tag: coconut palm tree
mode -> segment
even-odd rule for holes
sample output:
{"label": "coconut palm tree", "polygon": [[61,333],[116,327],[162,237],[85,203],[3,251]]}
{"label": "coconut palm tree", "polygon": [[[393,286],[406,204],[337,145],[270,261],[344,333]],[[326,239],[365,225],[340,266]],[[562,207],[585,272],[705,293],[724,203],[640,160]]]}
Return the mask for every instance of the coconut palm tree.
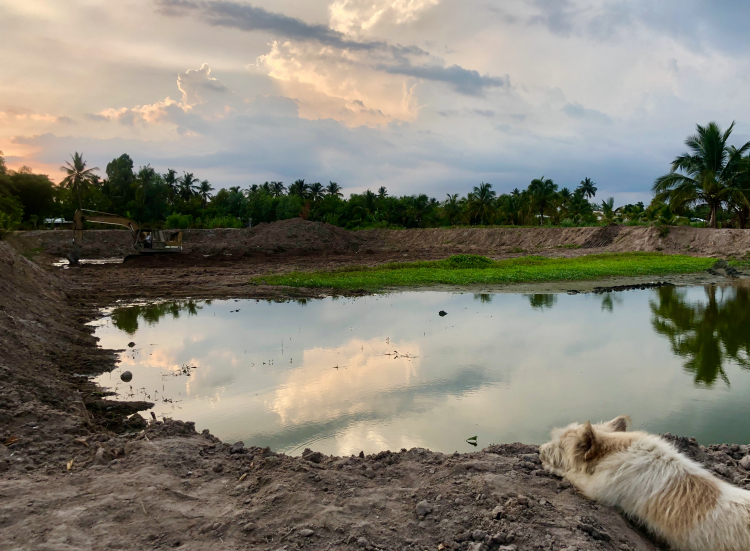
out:
{"label": "coconut palm tree", "polygon": [[602,201],[601,205],[603,220],[609,225],[613,225],[615,221],[614,199],[615,198],[611,197],[605,201]]}
{"label": "coconut palm tree", "polygon": [[387,197],[388,195],[387,189],[385,186],[381,186],[378,190],[378,198],[383,199]]}
{"label": "coconut palm tree", "polygon": [[212,197],[211,193],[214,189],[210,184],[208,180],[202,180],[197,189],[197,195],[201,197],[202,208],[205,209],[207,205],[208,199]]}
{"label": "coconut palm tree", "polygon": [[299,179],[289,186],[288,195],[296,195],[304,199],[308,197],[310,185],[306,183],[304,179]]}
{"label": "coconut palm tree", "polygon": [[335,182],[329,180],[329,184],[325,187],[325,191],[326,195],[330,196],[339,197],[339,198],[343,197],[342,188]]}
{"label": "coconut palm tree", "polygon": [[670,173],[658,178],[652,188],[658,200],[668,202],[674,211],[693,206],[706,205],[710,209],[709,227],[718,228],[717,214],[722,204],[731,202],[738,205],[749,205],[747,198],[743,192],[747,186],[748,160],[742,156],[750,149],[750,140],[739,148],[727,146],[727,142],[733,130],[734,121],[724,133],[716,122],[710,122],[706,127],[698,125],[696,134],[688,137],[685,142],[690,151],[679,156],[673,161]]}
{"label": "coconut palm tree", "polygon": [[586,177],[580,184],[576,191],[579,191],[584,196],[589,199],[593,198],[596,194],[597,189],[596,185],[590,178]]}
{"label": "coconut palm tree", "polygon": [[458,194],[447,194],[447,198],[443,205],[443,215],[447,220],[450,225],[454,224],[456,220],[460,217],[462,209],[461,201]]}
{"label": "coconut palm tree", "polygon": [[163,182],[167,185],[168,191],[168,198],[170,203],[173,203],[178,193],[178,178],[176,177],[177,171],[173,169],[168,169],[167,173],[163,175]]}
{"label": "coconut palm tree", "polygon": [[555,197],[557,193],[557,186],[551,179],[547,179],[543,176],[539,179],[534,179],[530,184],[528,190],[531,195],[534,204],[538,210],[539,214],[539,224],[540,226],[544,224],[544,213]]}
{"label": "coconut palm tree", "polygon": [[496,192],[491,189],[492,187],[490,183],[481,182],[479,186],[474,187],[468,198],[468,215],[474,219],[479,218],[482,225],[491,218],[495,210],[495,202]]}
{"label": "coconut palm tree", "polygon": [[310,184],[309,192],[309,196],[313,203],[317,203],[321,199],[324,197],[324,189],[321,183],[317,182]]}
{"label": "coconut palm tree", "polygon": [[195,193],[197,189],[198,179],[191,173],[184,172],[183,176],[178,180],[179,188],[179,195],[183,200],[188,201]]}
{"label": "coconut palm tree", "polygon": [[283,196],[286,191],[286,187],[283,184],[283,182],[277,181],[270,183],[270,192],[273,196],[278,197]]}
{"label": "coconut palm tree", "polygon": [[87,168],[87,163],[82,159],[82,154],[76,153],[71,156],[73,162],[66,161],[65,165],[61,166],[60,170],[66,173],[66,177],[60,182],[62,186],[70,189],[78,198],[79,204],[79,208],[82,208],[82,191],[89,186],[94,176],[93,172],[100,169],[97,167]]}

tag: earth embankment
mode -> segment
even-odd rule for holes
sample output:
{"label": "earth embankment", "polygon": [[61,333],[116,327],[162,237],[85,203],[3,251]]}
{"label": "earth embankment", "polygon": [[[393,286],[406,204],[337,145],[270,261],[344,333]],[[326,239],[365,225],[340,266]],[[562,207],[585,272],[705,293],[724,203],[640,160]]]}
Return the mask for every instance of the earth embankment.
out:
{"label": "earth embankment", "polygon": [[[426,257],[438,257],[461,253],[472,253],[499,256],[553,251],[561,255],[579,249],[578,255],[590,251],[658,251],[716,256],[744,256],[750,249],[750,230],[696,228],[681,226],[670,227],[666,230],[657,227],[627,226],[568,228],[551,228],[475,227],[350,231],[334,226],[298,218],[242,229],[184,230],[184,252],[189,255],[218,255],[246,256],[256,254],[282,253],[303,254],[400,253]],[[130,232],[123,230],[85,230],[83,242],[83,256],[90,258],[122,257],[132,253]],[[40,249],[51,255],[65,257],[72,247],[72,232],[68,230],[18,232],[8,239],[22,250]]]}

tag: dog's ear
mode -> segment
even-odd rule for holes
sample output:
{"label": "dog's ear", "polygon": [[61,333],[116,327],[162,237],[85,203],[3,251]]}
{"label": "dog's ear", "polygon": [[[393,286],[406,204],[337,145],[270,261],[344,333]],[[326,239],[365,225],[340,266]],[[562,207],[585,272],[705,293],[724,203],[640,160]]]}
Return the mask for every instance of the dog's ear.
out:
{"label": "dog's ear", "polygon": [[610,428],[612,432],[626,432],[630,425],[631,420],[629,416],[625,415],[621,415],[608,422],[607,424]]}
{"label": "dog's ear", "polygon": [[590,422],[588,420],[582,427],[578,441],[576,445],[576,452],[582,457],[584,461],[589,461],[593,459],[598,455],[599,449],[599,445],[596,434]]}

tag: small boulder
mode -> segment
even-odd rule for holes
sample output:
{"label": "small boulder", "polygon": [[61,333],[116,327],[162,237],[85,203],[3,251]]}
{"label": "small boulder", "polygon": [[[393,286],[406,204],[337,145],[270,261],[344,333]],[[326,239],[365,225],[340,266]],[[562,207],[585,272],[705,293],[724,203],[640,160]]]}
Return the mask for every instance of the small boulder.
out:
{"label": "small boulder", "polygon": [[247,522],[242,528],[243,531],[247,532],[255,530],[255,524],[252,522]]}
{"label": "small boulder", "polygon": [[131,372],[129,371],[124,371],[120,376],[120,377],[122,381],[127,383],[131,381],[133,377]]}
{"label": "small boulder", "polygon": [[541,460],[538,453],[533,453],[531,454],[520,454],[519,457],[524,461],[529,462],[535,464],[541,464]]}
{"label": "small boulder", "polygon": [[366,548],[369,546],[369,542],[365,537],[361,537],[357,539],[357,545],[361,548]]}
{"label": "small boulder", "polygon": [[230,454],[235,454],[244,453],[244,442],[240,441],[237,442],[231,445],[230,450]]}
{"label": "small boulder", "polygon": [[310,537],[314,535],[315,534],[314,530],[307,528],[306,528],[299,531],[299,535],[302,537]]}
{"label": "small boulder", "polygon": [[419,502],[416,506],[416,512],[419,517],[425,516],[433,511],[433,509],[429,502],[425,500]]}
{"label": "small boulder", "polygon": [[311,452],[306,455],[303,454],[303,458],[313,463],[318,464],[322,461],[325,456],[320,452],[315,451],[317,452]]}
{"label": "small boulder", "polygon": [[739,462],[740,466],[746,470],[750,470],[750,455],[746,455],[746,456],[742,458]]}
{"label": "small boulder", "polygon": [[138,413],[136,412],[129,418],[126,420],[125,425],[129,428],[139,430],[145,429],[148,425],[147,421]]}
{"label": "small boulder", "polygon": [[477,529],[472,532],[471,537],[472,540],[477,542],[484,541],[487,535],[485,531]]}
{"label": "small boulder", "polygon": [[218,464],[214,465],[213,470],[215,473],[219,473],[223,472],[224,468],[223,464],[221,463],[216,463]]}
{"label": "small boulder", "polygon": [[94,464],[99,465],[108,465],[113,458],[111,453],[104,447],[99,447],[96,452],[94,459]]}
{"label": "small boulder", "polygon": [[505,515],[505,511],[503,507],[501,506],[497,506],[492,510],[491,514],[491,518],[494,519],[500,519]]}

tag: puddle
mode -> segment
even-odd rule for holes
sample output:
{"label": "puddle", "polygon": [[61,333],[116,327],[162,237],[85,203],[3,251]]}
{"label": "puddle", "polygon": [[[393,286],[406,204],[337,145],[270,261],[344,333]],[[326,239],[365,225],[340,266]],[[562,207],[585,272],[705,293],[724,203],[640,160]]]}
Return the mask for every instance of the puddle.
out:
{"label": "puddle", "polygon": [[[80,259],[79,262],[81,264],[102,265],[107,264],[119,264],[123,263],[124,259],[123,257],[109,257],[111,258],[89,259]],[[65,258],[61,258],[57,261],[52,263],[53,266],[65,269],[69,268],[70,264],[69,260]]]}
{"label": "puddle", "polygon": [[[356,298],[331,298],[278,303],[252,300],[186,301],[116,308],[98,322],[96,333],[103,347],[126,350],[117,369],[96,379],[103,386],[115,389],[121,397],[154,401],[156,415],[195,421],[198,430],[206,428],[226,442],[239,441],[297,455],[306,447],[337,455],[421,446],[444,452],[474,450],[466,439],[476,435],[478,447],[507,442],[542,443],[551,427],[577,420],[603,420],[625,413],[633,416],[635,429],[696,436],[702,444],[750,441],[750,293],[747,288],[701,286],[686,288],[665,288],[598,295],[536,294],[532,295],[411,292]],[[134,379],[126,385],[118,376],[129,369]]]}

